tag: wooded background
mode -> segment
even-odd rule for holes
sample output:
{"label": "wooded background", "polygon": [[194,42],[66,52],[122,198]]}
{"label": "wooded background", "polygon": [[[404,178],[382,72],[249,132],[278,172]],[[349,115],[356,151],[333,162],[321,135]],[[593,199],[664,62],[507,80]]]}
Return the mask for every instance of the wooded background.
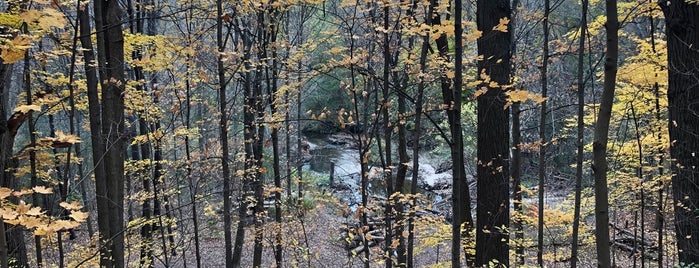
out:
{"label": "wooded background", "polygon": [[[0,267],[448,267],[699,267],[699,179],[696,175],[699,147],[699,82],[699,3],[695,0],[662,1],[464,0],[341,0],[179,1],[133,0],[111,1],[9,0],[0,4],[0,171]],[[337,159],[320,153],[329,148],[355,157],[353,174],[335,175]],[[430,181],[424,171],[433,167],[442,180]],[[312,168],[315,162],[331,165],[326,172]]]}

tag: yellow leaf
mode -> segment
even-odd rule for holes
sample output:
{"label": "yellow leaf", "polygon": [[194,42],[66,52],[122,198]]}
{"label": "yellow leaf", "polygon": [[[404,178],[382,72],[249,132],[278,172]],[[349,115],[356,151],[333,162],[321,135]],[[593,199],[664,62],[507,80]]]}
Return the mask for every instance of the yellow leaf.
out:
{"label": "yellow leaf", "polygon": [[19,219],[19,224],[31,229],[41,224],[41,220],[37,217],[31,217],[21,216]]}
{"label": "yellow leaf", "polygon": [[40,11],[34,9],[30,9],[21,13],[20,16],[27,24],[31,24],[37,22],[41,16],[42,15]]}
{"label": "yellow leaf", "polygon": [[43,30],[48,31],[53,27],[58,28],[62,28],[68,23],[62,13],[54,9],[51,8],[47,8],[43,10],[43,16],[39,20],[39,25]]}
{"label": "yellow leaf", "polygon": [[44,194],[51,194],[53,193],[52,188],[48,188],[44,186],[36,186],[32,188],[35,193]]}
{"label": "yellow leaf", "polygon": [[400,241],[398,240],[394,240],[391,245],[391,248],[395,248],[399,246]]}
{"label": "yellow leaf", "polygon": [[46,228],[38,228],[34,230],[34,236],[49,236],[47,235],[54,233],[52,232],[48,232],[50,231]]}
{"label": "yellow leaf", "polygon": [[499,24],[494,27],[493,30],[503,32],[508,32],[508,25],[510,21],[509,18],[505,17],[499,19]]}
{"label": "yellow leaf", "polygon": [[0,208],[0,217],[6,220],[12,220],[16,218],[17,218],[18,214],[14,210],[7,208]]}
{"label": "yellow leaf", "polygon": [[34,216],[39,216],[43,214],[41,211],[41,207],[34,207],[28,210],[24,213],[25,215]]}
{"label": "yellow leaf", "polygon": [[83,207],[78,201],[74,201],[70,203],[65,202],[61,202],[59,205],[64,208],[70,210],[79,210],[83,208]]}
{"label": "yellow leaf", "polygon": [[16,208],[17,213],[22,214],[24,214],[29,211],[31,206],[30,205],[26,205],[24,202],[20,201],[20,202],[17,206],[17,210]]}
{"label": "yellow leaf", "polygon": [[56,230],[67,229],[71,229],[75,228],[79,226],[79,223],[73,221],[67,220],[57,220],[56,222],[52,224],[51,228],[56,228]]}
{"label": "yellow leaf", "polygon": [[12,190],[8,188],[4,187],[0,187],[0,200],[8,197],[12,194]]}
{"label": "yellow leaf", "polygon": [[1,51],[0,56],[5,64],[13,63],[18,61],[24,58],[25,51],[31,46],[29,46],[31,39],[28,35],[21,34],[16,36],[11,42],[4,42],[0,47]]}
{"label": "yellow leaf", "polygon": [[29,112],[30,111],[37,111],[37,112],[41,111],[41,106],[39,105],[20,105],[14,109],[14,112],[19,112],[25,114]]}
{"label": "yellow leaf", "polygon": [[70,217],[74,219],[75,221],[79,222],[83,222],[88,218],[89,214],[89,212],[85,212],[79,211],[76,210],[76,211],[71,212]]}
{"label": "yellow leaf", "polygon": [[471,42],[472,42],[476,40],[482,36],[482,32],[483,31],[475,30],[470,33],[465,35],[466,39]]}

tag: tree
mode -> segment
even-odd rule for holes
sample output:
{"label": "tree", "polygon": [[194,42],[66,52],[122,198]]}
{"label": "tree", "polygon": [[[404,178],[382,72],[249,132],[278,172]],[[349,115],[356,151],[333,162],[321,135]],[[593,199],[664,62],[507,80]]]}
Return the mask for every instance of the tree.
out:
{"label": "tree", "polygon": [[595,228],[596,248],[598,263],[598,267],[606,268],[611,267],[609,237],[609,207],[607,177],[608,168],[607,151],[607,147],[609,131],[609,127],[616,84],[616,76],[618,67],[618,32],[619,28],[617,4],[616,0],[605,0],[607,20],[606,21],[606,43],[607,53],[605,54],[604,71],[604,80],[602,96],[600,102],[598,115],[594,130],[593,153],[593,162],[592,169],[594,174],[595,204]]}
{"label": "tree", "polygon": [[478,197],[476,235],[476,266],[488,265],[492,261],[496,261],[503,265],[509,265],[509,191],[510,175],[508,159],[509,151],[509,110],[506,106],[506,98],[505,91],[509,88],[511,70],[510,59],[511,59],[512,37],[508,32],[511,14],[510,2],[506,0],[491,1],[479,0],[477,4],[477,26],[482,35],[478,40],[478,72],[482,81],[476,94],[478,107],[477,140],[477,193]]}
{"label": "tree", "polygon": [[571,253],[571,268],[577,267],[578,257],[579,226],[580,224],[580,212],[584,154],[584,106],[585,86],[583,65],[585,50],[585,38],[587,27],[587,16],[588,0],[583,0],[581,6],[581,12],[580,29],[578,58],[577,69],[577,79],[578,93],[577,98],[578,102],[577,117],[577,148],[576,171],[574,202],[574,211]]}
{"label": "tree", "polygon": [[100,265],[110,267],[124,267],[124,168],[125,152],[124,105],[123,93],[125,86],[123,38],[121,16],[122,10],[118,3],[113,1],[97,0],[94,5],[95,26],[97,30],[97,51],[99,67],[99,74],[102,93],[101,101],[97,96],[97,88],[89,89],[92,96],[90,103],[90,124],[93,131],[93,157],[95,168],[95,174],[98,216],[98,224],[102,241]]}
{"label": "tree", "polygon": [[[461,249],[462,225],[469,229],[474,225],[471,213],[471,203],[470,193],[466,179],[464,163],[463,130],[461,123],[461,111],[463,84],[463,47],[461,42],[455,42],[454,49],[454,76],[452,81],[447,73],[442,73],[439,79],[444,107],[449,126],[450,138],[447,142],[449,146],[452,165],[452,249],[451,253],[452,261],[452,267],[461,267]],[[442,32],[436,39],[436,44],[439,54],[440,60],[449,61],[449,45],[447,34]],[[454,33],[458,40],[461,40],[463,33],[462,20],[462,4],[460,0],[455,3],[454,22]],[[442,20],[438,13],[431,20],[433,26],[442,26]],[[441,3],[437,0],[432,0],[431,5],[436,7]],[[471,258],[467,256],[469,263]]]}
{"label": "tree", "polygon": [[[537,261],[537,265],[543,268],[544,238],[544,224],[545,205],[544,201],[546,174],[546,160],[547,138],[546,134],[547,110],[547,102],[545,99],[541,104],[540,118],[539,123],[539,135],[540,143],[539,147],[538,176],[539,181],[538,188],[538,226],[537,236],[538,242]],[[549,44],[549,28],[550,4],[550,0],[544,0],[544,12],[542,21],[543,35],[543,46],[541,72],[541,93],[543,98],[547,98],[548,86]]]}
{"label": "tree", "polygon": [[669,119],[670,156],[674,160],[671,166],[672,174],[672,182],[675,223],[679,261],[688,264],[699,264],[699,220],[697,212],[699,208],[699,193],[698,180],[695,169],[699,164],[699,158],[695,155],[699,150],[699,140],[695,137],[699,129],[699,116],[694,111],[694,105],[699,99],[699,94],[696,82],[696,77],[699,73],[699,68],[696,63],[699,58],[699,53],[695,47],[699,40],[699,35],[696,30],[699,26],[699,5],[694,1],[675,1],[671,2],[660,1],[660,5],[665,15],[667,42],[669,83],[667,97],[668,101]]}
{"label": "tree", "polygon": [[[219,107],[220,118],[219,119],[219,136],[221,143],[222,152],[221,163],[223,179],[222,178],[223,188],[223,207],[224,235],[226,267],[235,267],[239,266],[239,252],[234,252],[234,247],[231,234],[232,224],[231,214],[232,204],[229,159],[228,130],[227,101],[227,82],[223,60],[225,48],[224,38],[223,1],[219,0],[216,3],[217,16],[216,31],[216,38],[217,50],[219,54],[217,60],[217,68]],[[235,251],[241,246],[244,230],[242,229],[243,223],[239,222],[239,226],[236,239]],[[244,211],[245,206],[241,205],[240,211]],[[244,213],[240,213],[242,219]],[[240,242],[237,237],[241,237]]]}

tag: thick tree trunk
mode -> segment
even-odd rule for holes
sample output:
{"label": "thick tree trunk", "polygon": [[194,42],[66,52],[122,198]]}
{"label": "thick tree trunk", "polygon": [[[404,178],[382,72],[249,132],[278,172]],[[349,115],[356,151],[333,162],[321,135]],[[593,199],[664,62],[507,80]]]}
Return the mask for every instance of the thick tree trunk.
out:
{"label": "thick tree trunk", "polygon": [[485,83],[480,86],[488,91],[477,97],[478,108],[477,143],[477,174],[478,178],[477,191],[478,198],[477,213],[476,246],[476,266],[487,265],[491,260],[496,260],[505,265],[509,265],[509,235],[505,230],[509,225],[509,164],[507,160],[509,153],[509,109],[504,109],[506,98],[504,92],[505,88],[510,82],[511,65],[510,65],[512,38],[509,33],[493,30],[502,18],[511,18],[510,0],[478,0],[477,5],[477,25],[479,30],[483,31],[483,37],[478,39],[478,54],[484,56],[478,62],[479,74],[488,76],[499,85],[491,87],[492,83]]}
{"label": "thick tree trunk", "polygon": [[[122,138],[123,128],[123,113],[124,109],[122,94],[125,86],[123,60],[123,40],[121,28],[121,10],[118,3],[111,1],[99,0],[94,3],[94,15],[97,32],[97,46],[101,80],[102,96],[100,101],[96,83],[92,85],[88,84],[88,93],[90,118],[93,146],[93,160],[95,167],[95,174],[98,217],[98,225],[101,237],[100,239],[104,244],[101,248],[100,265],[108,267],[124,267],[123,228],[123,202],[124,176],[123,172],[124,148],[125,143]],[[85,40],[81,40],[83,47],[91,46],[88,34]],[[92,72],[91,67],[85,72]]]}
{"label": "thick tree trunk", "polygon": [[607,34],[605,66],[603,91],[599,107],[599,112],[594,132],[593,153],[593,164],[592,169],[594,173],[595,181],[595,227],[596,247],[598,263],[598,267],[603,268],[607,268],[611,267],[609,237],[609,209],[607,177],[608,168],[607,151],[608,133],[616,83],[617,64],[618,56],[618,17],[617,4],[616,0],[606,0],[606,11],[607,19],[606,26]]}
{"label": "thick tree trunk", "polygon": [[699,139],[695,138],[699,130],[699,116],[696,112],[696,105],[699,101],[699,86],[696,82],[696,78],[699,74],[699,53],[696,48],[699,43],[699,5],[685,1],[674,1],[670,2],[660,1],[663,10],[666,18],[666,26],[669,74],[668,96],[669,122],[670,155],[673,160],[672,166],[672,184],[674,204],[675,224],[679,261],[688,264],[699,264],[699,219],[697,212],[699,208],[699,178],[695,167],[699,166],[699,158],[696,154],[699,150]]}

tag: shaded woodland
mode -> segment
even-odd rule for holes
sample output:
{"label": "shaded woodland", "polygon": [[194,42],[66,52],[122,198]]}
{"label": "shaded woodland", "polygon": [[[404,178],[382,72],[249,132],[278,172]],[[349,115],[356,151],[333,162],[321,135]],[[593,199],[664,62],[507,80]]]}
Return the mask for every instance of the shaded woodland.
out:
{"label": "shaded woodland", "polygon": [[208,1],[104,0],[82,1],[10,0],[0,3],[0,218],[0,267],[596,267],[699,267],[699,156],[699,114],[695,111],[699,98],[699,2],[695,0],[662,1],[468,0],[274,0]]}

